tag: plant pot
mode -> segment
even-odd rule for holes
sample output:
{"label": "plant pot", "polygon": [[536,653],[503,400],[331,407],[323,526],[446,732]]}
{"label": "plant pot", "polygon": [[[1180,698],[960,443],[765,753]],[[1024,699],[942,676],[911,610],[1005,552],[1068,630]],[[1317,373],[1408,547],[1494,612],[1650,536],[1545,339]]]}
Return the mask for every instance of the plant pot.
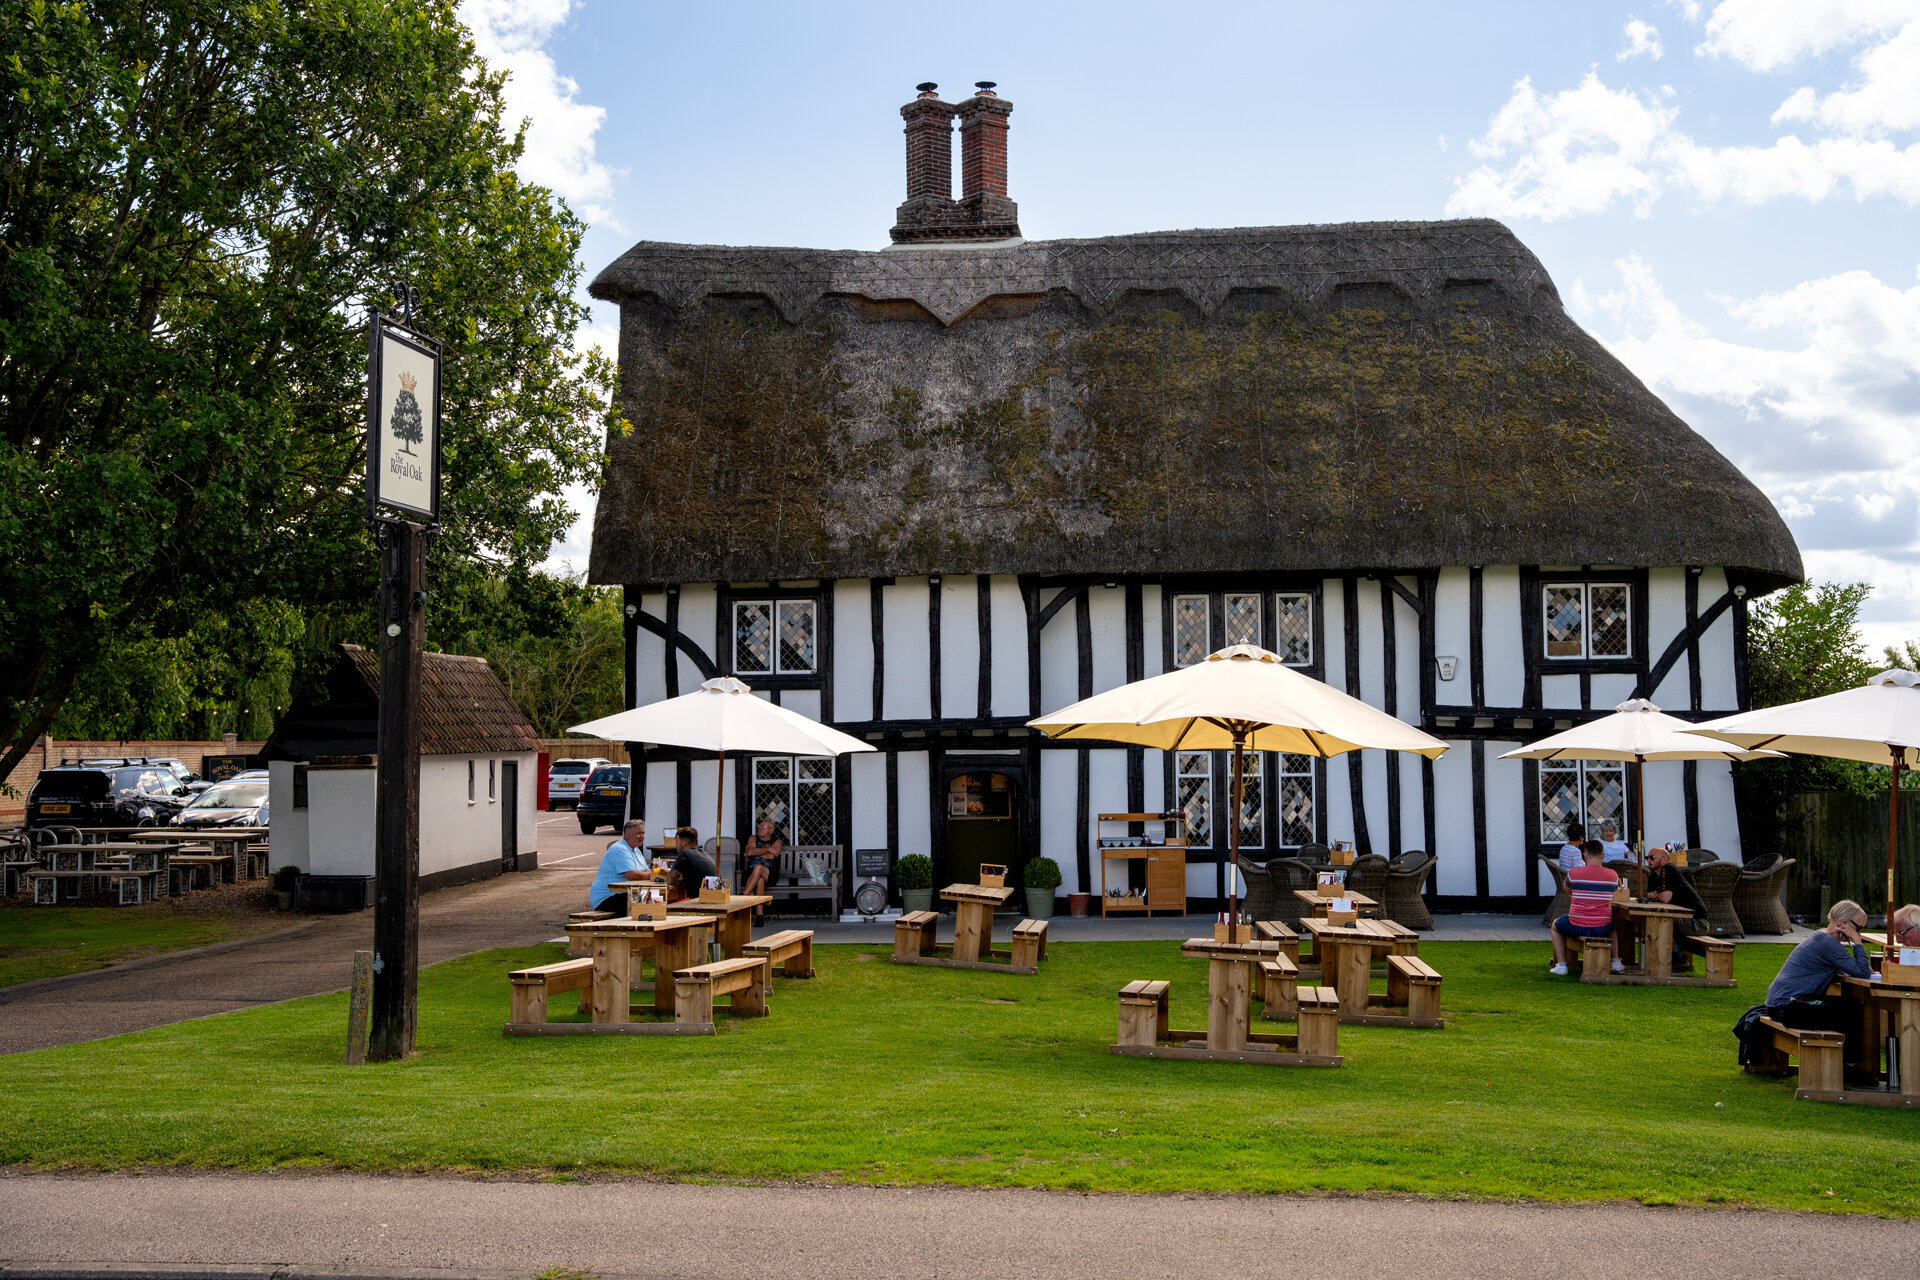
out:
{"label": "plant pot", "polygon": [[932,910],[934,890],[930,887],[920,889],[901,889],[901,895],[904,912],[911,912]]}
{"label": "plant pot", "polygon": [[1091,895],[1086,893],[1074,893],[1068,895],[1069,909],[1071,917],[1083,918],[1088,915]]}
{"label": "plant pot", "polygon": [[1049,919],[1055,914],[1055,889],[1026,888],[1024,892],[1027,905],[1027,914],[1030,918]]}
{"label": "plant pot", "polygon": [[275,891],[279,909],[284,910],[291,910],[293,901],[293,890]]}

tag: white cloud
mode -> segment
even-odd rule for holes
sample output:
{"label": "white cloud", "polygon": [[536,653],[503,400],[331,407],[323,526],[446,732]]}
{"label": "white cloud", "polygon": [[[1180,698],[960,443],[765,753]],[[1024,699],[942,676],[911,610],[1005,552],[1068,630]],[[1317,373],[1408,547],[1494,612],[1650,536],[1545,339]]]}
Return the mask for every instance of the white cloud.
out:
{"label": "white cloud", "polygon": [[460,0],[459,17],[471,33],[478,54],[492,69],[509,73],[503,92],[505,124],[509,131],[526,122],[525,150],[517,169],[523,178],[553,190],[589,221],[610,222],[614,174],[595,158],[595,134],[607,115],[604,108],[577,100],[578,83],[560,74],[544,46],[568,15],[572,0]]}
{"label": "white cloud", "polygon": [[1632,17],[1625,26],[1625,33],[1628,43],[1616,56],[1616,61],[1624,61],[1637,56],[1646,56],[1657,61],[1664,55],[1664,47],[1657,29],[1650,24]]}
{"label": "white cloud", "polygon": [[1920,15],[1920,0],[1722,0],[1708,18],[1703,42],[1695,49],[1700,56],[1729,57],[1754,71],[1768,71],[1809,55],[1817,55],[1897,28]]}
{"label": "white cloud", "polygon": [[1651,96],[1608,89],[1591,70],[1578,87],[1549,95],[1538,94],[1527,77],[1517,83],[1507,103],[1495,114],[1484,137],[1468,144],[1474,155],[1486,161],[1460,181],[1447,205],[1448,213],[1485,214],[1551,219],[1600,211],[1620,200],[1631,201],[1644,217],[1660,193],[1665,164],[1658,151],[1670,135],[1675,112]]}
{"label": "white cloud", "polygon": [[1810,87],[1797,88],[1773,115],[1773,123],[1802,120],[1818,124],[1834,132],[1852,135],[1871,135],[1890,130],[1906,131],[1920,128],[1920,18],[1916,18],[1883,42],[1870,46],[1856,61],[1857,78],[1848,87],[1821,97]]}

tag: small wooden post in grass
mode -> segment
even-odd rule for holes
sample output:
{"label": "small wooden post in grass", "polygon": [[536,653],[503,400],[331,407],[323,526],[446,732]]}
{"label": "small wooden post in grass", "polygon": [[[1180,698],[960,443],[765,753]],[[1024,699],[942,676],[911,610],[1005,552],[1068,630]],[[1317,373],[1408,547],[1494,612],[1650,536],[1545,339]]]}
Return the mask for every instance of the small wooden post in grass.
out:
{"label": "small wooden post in grass", "polygon": [[369,1037],[369,1013],[373,975],[373,951],[355,951],[354,956],[353,975],[351,983],[346,1061],[347,1065],[360,1065],[366,1063]]}

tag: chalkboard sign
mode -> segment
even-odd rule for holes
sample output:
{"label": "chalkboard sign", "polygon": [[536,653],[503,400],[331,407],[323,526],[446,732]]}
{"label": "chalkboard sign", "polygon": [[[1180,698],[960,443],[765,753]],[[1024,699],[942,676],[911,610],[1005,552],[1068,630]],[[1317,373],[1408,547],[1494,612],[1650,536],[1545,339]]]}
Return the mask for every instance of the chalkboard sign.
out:
{"label": "chalkboard sign", "polygon": [[888,873],[888,849],[861,849],[855,851],[855,873],[857,877],[864,878],[885,877]]}
{"label": "chalkboard sign", "polygon": [[222,782],[249,768],[251,757],[243,754],[227,755],[203,755],[200,773],[205,780],[211,782]]}

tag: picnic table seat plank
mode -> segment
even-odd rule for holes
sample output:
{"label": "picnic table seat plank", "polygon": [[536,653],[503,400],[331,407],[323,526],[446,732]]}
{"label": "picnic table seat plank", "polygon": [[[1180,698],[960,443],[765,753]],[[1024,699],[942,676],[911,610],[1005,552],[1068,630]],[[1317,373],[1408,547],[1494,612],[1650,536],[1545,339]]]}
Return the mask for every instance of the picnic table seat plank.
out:
{"label": "picnic table seat plank", "polygon": [[1770,1033],[1758,1043],[1760,1061],[1747,1067],[1752,1073],[1784,1075],[1789,1071],[1789,1058],[1796,1060],[1798,1069],[1798,1097],[1813,1094],[1837,1094],[1844,1090],[1844,1036],[1838,1032],[1789,1028],[1775,1019],[1764,1016],[1757,1021]]}
{"label": "picnic table seat plank", "polygon": [[778,972],[788,977],[811,978],[816,975],[811,960],[811,949],[814,932],[810,930],[784,930],[745,944],[743,950],[745,957],[764,959],[770,966],[776,964],[784,965]]}
{"label": "picnic table seat plank", "polygon": [[1387,1004],[1396,1007],[1405,1006],[1409,1020],[1416,1022],[1440,1022],[1440,999],[1441,975],[1417,956],[1394,955],[1389,957]]}
{"label": "picnic table seat plank", "polygon": [[930,911],[919,911],[902,914],[896,921],[895,958],[916,958],[922,956],[931,956],[934,952],[936,941],[937,913]]}
{"label": "picnic table seat plank", "polygon": [[1676,939],[1678,946],[1684,951],[1704,958],[1704,977],[1711,982],[1724,982],[1730,985],[1733,980],[1732,968],[1735,944],[1732,940],[1702,934],[1698,935],[1681,935]]}
{"label": "picnic table seat plank", "polygon": [[1014,926],[1009,957],[1011,965],[1018,967],[1036,967],[1038,963],[1046,958],[1046,947],[1048,932],[1048,921],[1037,919],[1024,919]]}
{"label": "picnic table seat plank", "polygon": [[1298,1010],[1298,966],[1293,958],[1283,952],[1276,957],[1259,962],[1259,996],[1264,1006],[1264,1017],[1271,1020],[1295,1020]]}
{"label": "picnic table seat plank", "polygon": [[684,1028],[710,1028],[713,1023],[713,1001],[718,996],[731,995],[731,1010],[736,1016],[767,1016],[768,960],[764,957],[743,956],[674,971],[676,1024]]}
{"label": "picnic table seat plank", "polygon": [[592,983],[593,961],[590,956],[510,972],[508,976],[511,990],[510,1022],[518,1024],[545,1023],[549,1015],[549,999],[550,995],[573,991],[589,991]]}

